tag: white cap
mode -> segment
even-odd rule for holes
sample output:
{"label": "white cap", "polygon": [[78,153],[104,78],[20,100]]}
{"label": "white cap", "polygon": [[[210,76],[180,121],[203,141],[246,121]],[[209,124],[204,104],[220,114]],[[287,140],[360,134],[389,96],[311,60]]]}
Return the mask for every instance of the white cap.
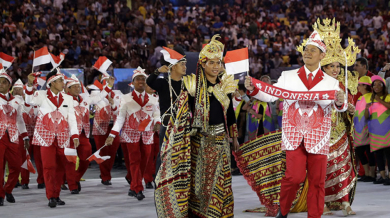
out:
{"label": "white cap", "polygon": [[73,85],[78,84],[80,85],[80,83],[77,77],[73,74],[72,74],[71,78],[68,78],[67,81],[68,81],[67,84],[67,88],[68,88]]}
{"label": "white cap", "polygon": [[309,45],[313,45],[319,48],[319,49],[325,53],[326,51],[326,46],[322,40],[322,39],[318,32],[316,31],[314,31],[310,36],[306,44],[306,46]]}
{"label": "white cap", "polygon": [[140,67],[139,67],[135,70],[134,70],[132,78],[133,81],[136,76],[140,76],[140,75],[145,77],[145,78],[149,77],[145,74],[145,69],[143,69]]}
{"label": "white cap", "polygon": [[23,83],[20,79],[18,79],[13,86],[15,88],[23,88],[24,84]]}

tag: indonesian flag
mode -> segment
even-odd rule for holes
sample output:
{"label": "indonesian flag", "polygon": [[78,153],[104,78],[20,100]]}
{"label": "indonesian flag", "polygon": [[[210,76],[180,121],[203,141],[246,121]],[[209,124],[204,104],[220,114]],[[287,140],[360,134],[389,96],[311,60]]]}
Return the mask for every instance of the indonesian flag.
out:
{"label": "indonesian flag", "polygon": [[12,63],[15,59],[15,58],[6,54],[2,52],[0,52],[0,63],[4,66],[2,67],[9,68],[12,64]]}
{"label": "indonesian flag", "polygon": [[104,88],[103,84],[102,84],[97,80],[96,80],[93,82],[95,83],[87,86],[90,90],[91,89],[97,90],[98,89],[103,90],[103,86]]}
{"label": "indonesian flag", "polygon": [[162,47],[164,48],[160,51],[163,55],[164,56],[164,60],[168,62],[173,65],[175,64],[183,58],[184,56],[177,52],[173,50],[166,47]]}
{"label": "indonesian flag", "polygon": [[61,64],[65,57],[65,56],[66,55],[61,52],[59,56],[56,56],[50,53],[50,59],[52,60],[50,60],[53,66],[53,69],[58,67]]}
{"label": "indonesian flag", "polygon": [[235,74],[249,71],[249,63],[248,52],[248,48],[242,48],[244,49],[240,49],[227,52],[225,58],[225,65],[227,74]]}
{"label": "indonesian flag", "polygon": [[46,46],[34,52],[34,54],[33,67],[49,63],[51,62],[51,56]]}
{"label": "indonesian flag", "polygon": [[93,67],[99,71],[105,76],[103,77],[109,77],[108,73],[106,72],[108,68],[112,63],[109,59],[106,59],[108,58],[104,56],[100,56],[98,60],[95,63]]}
{"label": "indonesian flag", "polygon": [[36,170],[35,170],[33,165],[31,161],[31,158],[27,150],[26,151],[26,160],[22,165],[21,167],[25,169],[34,174],[36,173]]}
{"label": "indonesian flag", "polygon": [[46,82],[46,77],[37,77],[36,80],[37,84],[42,87],[43,87]]}
{"label": "indonesian flag", "polygon": [[77,161],[77,150],[75,149],[69,148],[65,148],[64,151],[65,156],[68,161],[71,162],[75,163],[76,165]]}
{"label": "indonesian flag", "polygon": [[95,160],[98,164],[100,164],[106,160],[110,159],[110,156],[100,156],[100,149],[97,151],[88,158],[87,160],[91,162],[91,161]]}

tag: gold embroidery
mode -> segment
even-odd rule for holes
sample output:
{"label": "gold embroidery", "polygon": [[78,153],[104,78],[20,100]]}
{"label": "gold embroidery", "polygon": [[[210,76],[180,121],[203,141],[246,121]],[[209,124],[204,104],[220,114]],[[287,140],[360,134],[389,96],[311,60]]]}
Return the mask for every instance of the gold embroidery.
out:
{"label": "gold embroidery", "polygon": [[[349,92],[353,95],[356,95],[357,93],[357,88],[358,84],[359,76],[358,72],[354,71],[353,70],[353,74],[351,71],[348,71],[348,88]],[[341,68],[341,69],[340,73],[338,77],[338,81],[342,82],[342,83],[345,87],[345,77],[344,68]]]}
{"label": "gold embroidery", "polygon": [[183,81],[185,86],[187,90],[191,96],[195,96],[196,88],[196,75],[194,74],[190,74],[192,75],[185,76],[183,77]]}

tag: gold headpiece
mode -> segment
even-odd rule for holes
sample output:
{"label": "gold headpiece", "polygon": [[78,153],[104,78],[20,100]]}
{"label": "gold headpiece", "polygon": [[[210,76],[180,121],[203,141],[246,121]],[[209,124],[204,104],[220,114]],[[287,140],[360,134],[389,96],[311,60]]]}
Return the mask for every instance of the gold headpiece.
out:
{"label": "gold headpiece", "polygon": [[[341,45],[340,30],[340,22],[335,23],[335,18],[331,20],[327,18],[323,20],[324,25],[322,25],[319,18],[318,18],[316,23],[313,24],[313,29],[319,33],[323,39],[325,43],[327,49],[325,58],[321,60],[321,66],[323,66],[335,62],[337,62],[343,65],[346,65],[344,54],[344,50],[347,57],[347,66],[351,66],[355,63],[357,54],[361,51],[355,44],[352,38],[348,38],[348,48],[343,49]],[[303,48],[307,42],[306,38],[301,45],[297,47],[297,51],[303,53]]]}
{"label": "gold headpiece", "polygon": [[218,34],[217,34],[213,36],[210,42],[206,45],[204,47],[201,51],[199,55],[199,61],[202,62],[208,59],[212,59],[217,58],[221,60],[222,60],[223,57],[224,45],[219,41],[215,39],[221,36]]}

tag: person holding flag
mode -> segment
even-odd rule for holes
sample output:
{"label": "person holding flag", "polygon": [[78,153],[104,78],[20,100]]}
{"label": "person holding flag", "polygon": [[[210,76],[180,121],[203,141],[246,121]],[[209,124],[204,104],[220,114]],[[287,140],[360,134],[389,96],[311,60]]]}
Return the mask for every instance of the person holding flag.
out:
{"label": "person holding flag", "polygon": [[[245,84],[249,95],[265,102],[273,102],[284,96],[283,106],[282,149],[286,151],[286,171],[281,183],[280,201],[280,208],[276,217],[281,218],[287,217],[293,201],[296,197],[296,193],[299,188],[301,183],[304,182],[307,174],[309,185],[307,197],[308,211],[308,217],[318,218],[322,215],[324,208],[325,184],[326,168],[329,150],[329,141],[331,129],[331,116],[333,107],[337,112],[345,112],[348,106],[344,91],[340,91],[339,82],[335,79],[322,72],[320,62],[326,55],[326,46],[318,32],[314,31],[306,41],[305,39],[306,44],[303,50],[303,60],[305,65],[299,69],[283,72],[277,83],[272,86],[249,77],[246,77]],[[337,90],[335,91],[324,91],[326,90]]]}
{"label": "person holding flag", "polygon": [[[0,141],[0,206],[4,206],[4,197],[10,203],[15,203],[15,199],[12,193],[13,190],[18,181],[21,168],[23,162],[18,143],[20,138],[24,141],[24,148],[28,149],[30,145],[28,136],[25,124],[23,120],[22,109],[23,102],[19,98],[15,98],[9,91],[12,85],[12,78],[8,75],[0,64]],[[4,184],[4,171],[6,162],[8,162],[9,173],[7,182]]]}
{"label": "person holding flag", "polygon": [[[227,75],[222,65],[224,46],[218,39],[219,35],[214,35],[209,43],[200,51],[196,74],[183,77],[184,87],[173,106],[173,113],[170,118],[161,152],[162,163],[155,180],[156,182],[155,199],[158,217],[208,217],[212,218],[223,217],[234,217],[234,202],[231,184],[231,172],[230,159],[231,149],[237,150],[239,146],[237,139],[238,134],[235,115],[232,102],[232,95],[236,90],[238,81],[234,81],[234,75]],[[233,148],[230,148],[229,137],[233,142]]]}
{"label": "person holding flag", "polygon": [[[111,92],[111,88],[113,87],[115,79],[112,77],[109,78],[107,84],[100,93],[100,95],[91,95],[84,91],[84,88],[76,76],[72,74],[71,78],[68,78],[66,86],[68,89],[68,93],[73,99],[75,115],[76,115],[78,131],[80,144],[77,148],[77,152],[79,159],[79,166],[77,170],[75,163],[71,162],[67,162],[66,167],[66,176],[69,188],[72,194],[77,194],[81,191],[81,187],[80,180],[88,168],[90,162],[86,159],[92,154],[92,149],[91,145],[89,141],[90,129],[90,124],[89,120],[90,110],[89,112],[90,105],[95,104],[106,98],[107,95]],[[70,143],[70,147],[74,147],[72,140]],[[81,94],[81,89],[83,91]]]}
{"label": "person holding flag", "polygon": [[64,85],[64,77],[58,67],[47,75],[46,90],[37,91],[33,92],[33,84],[35,77],[32,72],[28,77],[28,84],[26,90],[26,103],[30,105],[39,106],[39,110],[34,133],[33,144],[41,146],[41,155],[44,173],[44,177],[46,188],[46,196],[49,201],[48,206],[53,208],[59,205],[65,205],[65,202],[59,198],[60,194],[62,181],[64,177],[64,167],[67,161],[64,152],[64,148],[70,147],[70,141],[73,141],[75,149],[79,144],[79,139],[76,118],[73,103],[73,98],[63,93]]}
{"label": "person holding flag", "polygon": [[[22,107],[22,113],[30,141],[32,140],[35,126],[36,118],[38,111],[38,107],[26,104],[24,101],[25,96],[24,91],[24,85],[20,79],[18,79],[13,86],[12,93],[15,98],[19,98],[20,102],[22,102],[21,109]],[[41,158],[39,146],[31,146],[28,150],[28,154],[34,153],[34,158],[36,166],[38,170],[38,174],[37,179],[38,186],[44,185],[43,171]],[[30,174],[29,170],[22,168],[21,171],[21,185],[22,189],[29,189],[29,182]],[[20,136],[19,141],[20,150],[22,158],[23,163],[27,157],[27,151],[25,150],[23,141]]]}
{"label": "person holding flag", "polygon": [[[185,52],[181,46],[176,45],[173,50],[165,47],[161,52],[163,53],[160,60],[161,66],[160,68],[156,69],[154,73],[150,74],[146,81],[147,85],[157,92],[160,97],[159,103],[160,111],[162,118],[162,126],[159,133],[159,141],[160,151],[162,145],[166,130],[170,117],[172,114],[172,105],[180,94],[183,84],[182,78],[186,75],[186,67],[187,61],[185,57]],[[161,163],[160,152],[157,156],[156,163],[156,175]],[[161,73],[169,73],[168,77],[158,78]]]}
{"label": "person holding flag", "polygon": [[142,68],[138,68],[134,73],[132,77],[134,88],[134,90],[129,97],[129,95],[124,96],[132,99],[126,99],[121,101],[122,103],[119,110],[119,114],[109,136],[106,141],[106,145],[112,145],[115,138],[119,137],[119,132],[121,131],[120,138],[127,150],[130,163],[126,165],[128,172],[131,176],[131,183],[128,195],[136,197],[139,201],[145,197],[142,191],[144,190],[142,182],[151,151],[154,140],[154,132],[159,130],[161,122],[160,116],[160,112],[157,98],[150,95],[145,92],[145,83],[147,76]]}
{"label": "person holding flag", "polygon": [[[96,148],[101,150],[100,154],[103,156],[109,156],[111,158],[99,164],[100,172],[101,183],[104,185],[112,185],[111,180],[111,170],[114,164],[115,160],[115,156],[119,147],[120,143],[119,137],[115,139],[112,146],[103,148],[105,140],[106,140],[113,126],[113,121],[115,121],[116,114],[118,111],[118,104],[112,99],[119,98],[112,90],[106,97],[101,99],[95,106],[95,117],[94,117],[92,134],[94,138],[96,144]],[[102,55],[96,62],[93,67],[102,73],[101,81],[103,85],[97,81],[93,84],[98,84],[100,90],[104,90],[103,89],[107,82],[111,77],[107,72],[108,67],[110,66],[112,62]],[[95,94],[95,93],[99,95],[99,91],[96,92],[92,92],[91,96]]]}

